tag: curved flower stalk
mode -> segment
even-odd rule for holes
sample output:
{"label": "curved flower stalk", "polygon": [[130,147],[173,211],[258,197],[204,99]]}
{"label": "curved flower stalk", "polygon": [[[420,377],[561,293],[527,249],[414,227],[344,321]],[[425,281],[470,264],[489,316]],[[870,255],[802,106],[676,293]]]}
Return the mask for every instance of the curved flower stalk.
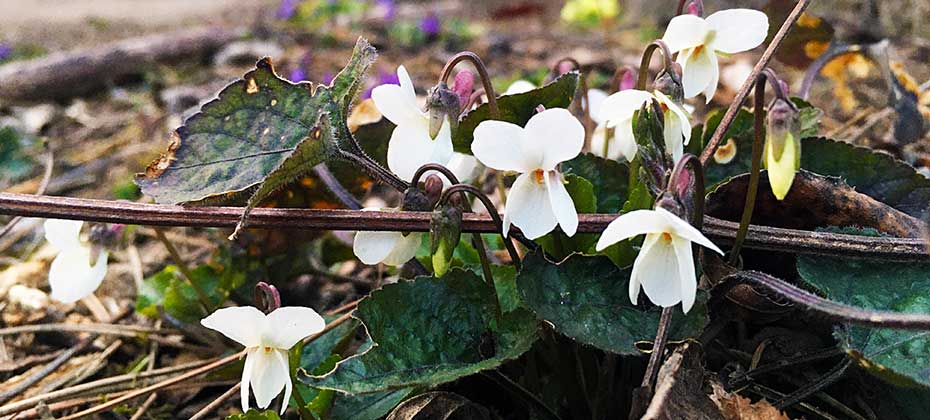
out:
{"label": "curved flower stalk", "polygon": [[[614,135],[608,145],[606,158],[617,159],[622,156],[628,161],[632,161],[638,149],[633,133],[633,117],[646,101],[656,100],[659,104],[663,111],[665,148],[666,152],[671,155],[674,161],[679,160],[683,154],[684,146],[689,143],[691,135],[690,115],[684,108],[659,90],[655,90],[651,93],[646,91],[634,89],[629,89],[615,93],[604,99],[597,117],[597,122],[604,124],[605,129],[614,128]],[[594,145],[596,140],[592,140],[592,148],[595,152],[603,154],[603,142],[599,143],[599,148]],[[594,138],[597,139],[597,131]]]}
{"label": "curved flower stalk", "polygon": [[435,138],[430,137],[430,114],[422,110],[418,103],[414,87],[405,67],[402,65],[398,67],[397,73],[400,85],[386,84],[374,88],[371,95],[375,105],[382,115],[396,125],[388,144],[387,161],[389,169],[405,181],[409,182],[417,169],[427,163],[448,164],[454,155],[451,137],[451,128],[448,119],[443,122]]}
{"label": "curved flower stalk", "polygon": [[595,250],[600,251],[622,240],[646,233],[645,240],[635,260],[630,278],[629,295],[632,303],[637,304],[640,288],[644,289],[647,296],[655,304],[667,308],[681,303],[683,312],[687,313],[695,303],[697,284],[692,248],[692,241],[723,255],[723,252],[697,229],[672,213],[661,207],[654,210],[638,210],[622,215],[608,225],[601,236]]}
{"label": "curved flower stalk", "polygon": [[[420,232],[410,232],[406,233],[391,231],[358,231],[355,236],[353,243],[353,252],[364,264],[373,265],[381,263],[392,266],[398,266],[402,265],[414,257],[424,238],[427,234]],[[380,211],[380,208],[365,208],[364,211]]]}
{"label": "curved flower stalk", "polygon": [[682,81],[685,98],[691,98],[703,93],[708,104],[716,93],[719,77],[717,54],[733,54],[749,50],[761,44],[767,36],[769,24],[767,16],[763,12],[749,9],[730,9],[716,12],[705,18],[689,14],[677,16],[671,20],[662,39],[668,46],[672,53],[679,52],[676,61],[681,64],[683,71]]}
{"label": "curved flower stalk", "polygon": [[50,267],[48,278],[52,298],[65,303],[71,303],[90,295],[99,287],[107,272],[108,251],[101,249],[94,259],[92,247],[80,240],[80,232],[83,225],[82,221],[50,219],[44,222],[45,237],[48,241],[58,252]]}
{"label": "curved flower stalk", "polygon": [[283,388],[285,402],[282,406],[282,415],[292,394],[292,386],[288,357],[288,350],[304,338],[324,330],[325,322],[321,316],[312,309],[304,307],[279,307],[267,315],[254,307],[231,307],[218,310],[200,321],[203,326],[217,331],[246,347],[247,353],[241,379],[241,399],[243,413],[249,410],[249,387],[253,391],[259,408],[266,409]]}
{"label": "curved flower stalk", "polygon": [[541,112],[530,118],[525,127],[502,121],[491,120],[480,123],[475,130],[472,149],[476,158],[487,167],[500,171],[512,171],[520,173],[508,194],[503,220],[503,236],[507,236],[511,223],[520,228],[528,239],[538,238],[550,232],[558,225],[570,237],[577,231],[578,217],[573,202],[564,185],[562,176],[557,168],[560,163],[571,159],[578,155],[583,147],[585,134],[584,127],[567,109],[553,108]]}

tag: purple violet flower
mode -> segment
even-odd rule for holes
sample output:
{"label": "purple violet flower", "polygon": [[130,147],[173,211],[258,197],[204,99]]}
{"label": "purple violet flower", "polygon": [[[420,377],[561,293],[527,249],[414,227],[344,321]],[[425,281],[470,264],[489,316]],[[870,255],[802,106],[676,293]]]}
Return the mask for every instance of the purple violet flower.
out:
{"label": "purple violet flower", "polygon": [[376,8],[381,14],[382,19],[388,22],[393,21],[396,15],[396,6],[394,0],[376,0]]}
{"label": "purple violet flower", "polygon": [[0,60],[3,60],[7,58],[12,54],[13,50],[13,49],[10,45],[2,43],[0,43]]}
{"label": "purple violet flower", "polygon": [[419,24],[419,28],[425,35],[430,36],[438,36],[441,28],[441,23],[438,17],[435,13],[430,13],[422,19]]}
{"label": "purple violet flower", "polygon": [[279,19],[286,20],[291,18],[295,13],[300,3],[300,0],[282,0],[277,11],[276,16]]}
{"label": "purple violet flower", "polygon": [[371,97],[371,93],[374,88],[381,85],[390,84],[400,85],[399,78],[396,73],[386,72],[380,69],[378,79],[374,83],[369,85],[366,90],[362,93],[361,98],[363,99],[367,99]]}

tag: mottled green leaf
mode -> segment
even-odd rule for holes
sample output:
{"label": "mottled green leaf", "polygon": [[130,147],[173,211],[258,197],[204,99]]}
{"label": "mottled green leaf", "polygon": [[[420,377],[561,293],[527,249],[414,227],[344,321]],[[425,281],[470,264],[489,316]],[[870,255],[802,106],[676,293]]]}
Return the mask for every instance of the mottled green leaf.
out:
{"label": "mottled green leaf", "polygon": [[516,268],[510,265],[504,266],[496,265],[492,265],[491,269],[500,306],[502,313],[509,313],[523,306],[516,288]]}
{"label": "mottled green leaf", "polygon": [[[158,317],[158,307],[163,307],[167,314],[184,322],[198,322],[205,314],[197,294],[180,272],[177,266],[168,265],[161,271],[155,274],[144,281],[137,297],[136,306],[136,311],[141,314],[152,317]],[[224,302],[233,290],[243,284],[245,280],[243,276],[230,270],[218,270],[208,265],[203,265],[192,269],[193,281],[206,293],[211,305],[210,310],[214,309]]]}
{"label": "mottled green leaf", "polygon": [[587,153],[561,164],[561,170],[566,174],[573,174],[582,177],[591,183],[596,197],[596,213],[617,213],[622,207],[627,198],[629,181],[629,170],[628,166],[611,159],[606,159]]}
{"label": "mottled green leaf", "polygon": [[340,394],[336,396],[336,400],[332,408],[330,415],[332,420],[376,420],[381,418],[387,414],[404,399],[415,393],[415,388],[401,388],[403,389],[358,395],[346,395]]}
{"label": "mottled green leaf", "polygon": [[[638,354],[634,343],[654,340],[661,311],[657,306],[645,310],[642,305],[633,307],[628,296],[630,270],[619,268],[606,258],[576,255],[559,264],[548,261],[537,252],[524,259],[524,267],[517,277],[517,286],[526,305],[535,312],[538,317],[552,323],[557,331],[581,343],[592,345],[603,350],[625,355]],[[706,294],[701,292],[695,305],[686,316],[677,310],[672,325],[671,336],[674,340],[697,336],[707,322]],[[642,293],[639,300],[648,300]]]}
{"label": "mottled green leaf", "polygon": [[[930,263],[893,263],[846,258],[814,257],[798,257],[798,270],[802,279],[831,300],[867,309],[913,313],[930,314]],[[836,328],[835,333],[841,347],[862,366],[878,377],[898,385],[930,387],[930,331],[912,331],[850,326]]]}
{"label": "mottled green leaf", "polygon": [[382,391],[413,386],[433,386],[496,367],[505,361],[516,358],[529,349],[536,338],[536,323],[531,314],[524,310],[516,310],[498,318],[495,291],[473,272],[455,269],[440,279],[424,277],[385,286],[375,291],[359,304],[356,315],[363,323],[375,345],[368,351],[340,362],[334,371],[324,376],[298,375],[302,381],[311,386],[356,394]]}
{"label": "mottled green leaf", "polygon": [[546,108],[567,108],[574,97],[579,75],[577,72],[568,72],[554,81],[542,87],[520,94],[507,95],[497,98],[500,115],[496,118],[492,118],[489,106],[484,104],[466,114],[461,120],[457,129],[451,134],[454,148],[456,152],[471,154],[471,144],[473,140],[473,132],[480,122],[492,119],[506,121],[522,126],[535,114],[538,105],[542,105]]}
{"label": "mottled green leaf", "polygon": [[37,143],[33,137],[20,134],[18,131],[11,127],[2,127],[0,130],[0,188],[6,187],[13,183],[18,181],[29,175],[32,171],[35,163],[30,156]]}
{"label": "mottled green leaf", "polygon": [[362,76],[375,58],[374,49],[361,38],[350,61],[329,87],[305,82],[294,84],[276,75],[269,59],[260,60],[255,69],[221,91],[217,99],[203,106],[200,112],[190,118],[177,131],[166,153],[151,164],[145,174],[138,175],[137,182],[145,193],[152,196],[160,203],[218,203],[233,199],[243,194],[250,196],[247,209],[254,206],[271,193],[304,174],[334,154],[351,135],[346,125],[347,110],[363,80]]}

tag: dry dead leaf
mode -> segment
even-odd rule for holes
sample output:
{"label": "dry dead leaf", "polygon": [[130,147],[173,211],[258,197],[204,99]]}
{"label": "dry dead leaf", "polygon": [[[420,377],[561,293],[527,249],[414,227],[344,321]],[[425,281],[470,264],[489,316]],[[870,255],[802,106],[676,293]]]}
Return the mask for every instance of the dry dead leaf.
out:
{"label": "dry dead leaf", "polygon": [[713,393],[710,397],[718,406],[723,417],[727,420],[791,420],[791,419],[771,405],[768,401],[762,400],[752,403],[749,399],[736,394],[731,394],[724,390],[722,385],[716,382],[711,382]]}

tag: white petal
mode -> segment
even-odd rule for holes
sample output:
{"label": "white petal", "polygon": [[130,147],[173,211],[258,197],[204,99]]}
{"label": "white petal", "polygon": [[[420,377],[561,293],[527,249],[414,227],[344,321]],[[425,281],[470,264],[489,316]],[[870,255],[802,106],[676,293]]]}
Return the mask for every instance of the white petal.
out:
{"label": "white petal", "polygon": [[248,306],[241,307],[231,307],[218,309],[207,317],[201,320],[201,324],[205,327],[215,330],[246,347],[256,347],[261,345],[261,339],[267,325],[264,313],[254,307]]}
{"label": "white petal", "polygon": [[416,98],[414,88],[405,68],[401,64],[397,73],[401,85],[387,84],[381,85],[376,87],[372,90],[371,97],[374,102],[376,107],[381,114],[397,126],[416,124],[418,120],[428,119],[426,113],[419,108]]}
{"label": "white petal", "polygon": [[706,18],[706,23],[715,33],[709,47],[717,51],[730,54],[741,52],[752,49],[758,46],[764,41],[768,34],[769,24],[766,14],[758,10],[746,9],[731,9],[715,12]]}
{"label": "white petal", "polygon": [[536,89],[536,86],[532,83],[528,81],[520,79],[514,82],[507,88],[503,95],[510,95],[524,93]]}
{"label": "white petal", "polygon": [[691,241],[678,237],[673,237],[673,245],[678,262],[677,261],[679,275],[681,300],[683,313],[687,313],[692,308],[696,298],[697,284]]}
{"label": "white petal", "polygon": [[616,126],[614,134],[614,141],[619,155],[622,155],[628,162],[632,162],[638,150],[638,146],[636,142],[632,127],[632,119],[628,120],[628,121]]}
{"label": "white petal", "polygon": [[578,224],[578,215],[571,197],[563,184],[561,175],[556,171],[549,171],[545,177],[546,186],[553,213],[558,223],[562,230],[567,236],[571,237],[576,233]]}
{"label": "white petal", "polygon": [[648,234],[641,250],[634,263],[634,272],[648,298],[655,304],[662,307],[671,307],[677,305],[682,299],[681,294],[679,266],[672,240],[666,239],[662,233]]}
{"label": "white petal", "polygon": [[[599,124],[595,129],[592,135],[591,142],[591,153],[597,156],[608,159],[619,159],[622,155],[621,150],[619,146],[619,142],[615,133],[614,134],[609,141],[606,152],[604,148],[607,141],[608,128],[603,124]],[[616,128],[612,131],[617,132]]]}
{"label": "white petal", "polygon": [[397,245],[403,237],[402,232],[382,232],[358,231],[353,242],[353,250],[355,255],[365,264],[373,265],[384,261]]}
{"label": "white petal", "polygon": [[553,212],[548,193],[543,181],[544,173],[537,182],[535,172],[529,172],[520,175],[515,181],[508,195],[503,221],[504,236],[508,233],[511,222],[519,228],[528,239],[536,239],[552,231],[557,224],[557,219]]}
{"label": "white petal", "polygon": [[612,127],[627,123],[632,124],[631,120],[635,112],[639,110],[645,102],[653,97],[652,93],[634,89],[629,89],[612,94],[606,98],[602,104],[599,114],[599,121],[605,122],[608,127]]}
{"label": "white petal", "polygon": [[283,363],[287,377],[287,379],[284,384],[284,394],[283,396],[280,414],[283,415],[288,407],[293,389],[292,381],[290,373],[290,369],[288,361],[288,353],[282,350],[278,350],[274,352],[279,357],[279,363]]}
{"label": "white petal", "polygon": [[264,350],[257,348],[250,348],[247,352],[241,377],[240,392],[240,396],[243,413],[247,412],[249,409],[249,390],[252,373],[254,369],[255,361],[257,357],[253,353]]}
{"label": "white petal", "polygon": [[536,167],[547,171],[555,169],[559,163],[575,158],[581,151],[584,145],[585,135],[584,127],[566,108],[552,108],[536,114],[528,121],[524,129],[524,147],[542,149],[542,163]]}
{"label": "white petal", "polygon": [[45,237],[48,242],[59,251],[62,251],[73,248],[80,247],[81,243],[79,237],[83,221],[75,220],[49,219],[44,222]]}
{"label": "white petal", "polygon": [[476,177],[478,172],[482,170],[482,166],[474,156],[461,153],[454,152],[446,167],[456,176],[460,182],[466,183]]}
{"label": "white petal", "polygon": [[657,208],[655,212],[662,215],[667,221],[669,227],[672,234],[683,238],[708,248],[723,256],[723,251],[712,242],[697,229],[693,226],[665,209]]}
{"label": "white petal", "polygon": [[708,26],[704,19],[694,15],[685,14],[674,17],[669,23],[665,33],[662,39],[667,45],[672,53],[702,45],[706,37]]}
{"label": "white petal", "polygon": [[286,359],[282,360],[281,351],[268,347],[262,347],[246,356],[255,359],[251,375],[250,381],[258,407],[263,410],[268,407],[273,399],[284,389],[286,382],[290,380],[290,375],[288,365]]}
{"label": "white petal", "polygon": [[705,98],[706,103],[708,103],[714,98],[716,90],[718,86],[719,82],[719,67],[717,59],[716,54],[708,51],[706,54],[709,61],[712,63],[711,67],[713,70],[711,80],[703,91]]}
{"label": "white petal", "polygon": [[596,123],[601,123],[600,118],[600,111],[605,100],[608,96],[607,92],[600,89],[589,89],[587,92],[587,97],[589,105],[589,113],[592,119]]}
{"label": "white petal", "polygon": [[398,125],[394,130],[388,145],[387,160],[389,169],[402,179],[409,182],[417,170],[423,165],[429,163],[446,164],[452,156],[453,150],[451,139],[451,132],[448,121],[444,122],[442,128],[435,139],[430,138],[427,119],[423,119],[420,123],[411,125]]}
{"label": "white petal", "polygon": [[[683,70],[682,83],[684,91],[684,97],[689,98],[694,97],[703,92],[706,92],[712,82],[716,80],[718,71],[715,53],[709,49],[701,46],[700,48],[683,50],[679,55],[676,61],[682,65]],[[712,86],[715,92],[716,86]]]}
{"label": "white petal", "polygon": [[511,123],[493,120],[480,122],[474,131],[474,140],[471,146],[473,155],[485,166],[496,170],[507,171],[527,172],[538,168],[542,160],[542,151],[535,148],[525,148],[524,135],[523,128]]}
{"label": "white petal", "polygon": [[262,341],[263,345],[285,350],[289,349],[302,339],[323,330],[325,322],[321,316],[311,308],[303,307],[279,307],[266,316],[268,328],[264,333]]}
{"label": "white petal", "polygon": [[57,255],[50,266],[48,279],[51,290],[51,298],[66,303],[71,303],[90,295],[99,287],[107,272],[107,265],[108,253],[104,251],[100,253],[94,265],[90,265],[91,251],[89,247],[78,245],[77,247],[64,250]]}
{"label": "white petal", "polygon": [[402,236],[390,254],[382,261],[385,264],[393,266],[399,266],[404,264],[415,257],[417,251],[420,247],[424,234],[417,232],[409,232],[406,236]]}
{"label": "white petal", "polygon": [[692,128],[690,122],[690,116],[688,112],[663,93],[657,90],[655,92],[656,98],[668,108],[679,120],[680,133],[684,140],[683,144],[686,145],[690,142]]}
{"label": "white petal", "polygon": [[642,234],[659,233],[667,231],[670,227],[666,217],[652,210],[637,210],[621,215],[607,226],[603,232],[596,246],[596,250],[600,251],[622,240]]}
{"label": "white petal", "polygon": [[681,123],[677,115],[670,111],[665,111],[663,121],[664,119],[664,125],[663,132],[666,152],[671,155],[674,162],[677,162],[683,154],[683,148],[684,148]]}

